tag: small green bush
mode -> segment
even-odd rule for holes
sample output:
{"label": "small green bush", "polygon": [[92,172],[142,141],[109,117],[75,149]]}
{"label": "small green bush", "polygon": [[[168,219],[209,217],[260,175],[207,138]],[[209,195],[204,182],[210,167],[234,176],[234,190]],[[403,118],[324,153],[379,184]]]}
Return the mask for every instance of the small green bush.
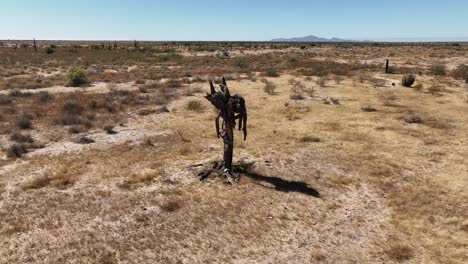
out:
{"label": "small green bush", "polygon": [[249,65],[248,64],[247,60],[243,58],[236,58],[234,62],[234,66],[240,68],[240,69],[244,69],[248,68]]}
{"label": "small green bush", "polygon": [[187,105],[187,109],[191,111],[198,111],[202,109],[202,105],[200,101],[194,100],[190,101],[189,101]]}
{"label": "small green bush", "polygon": [[466,80],[468,77],[468,65],[464,64],[460,64],[457,68],[453,70],[452,75],[453,77],[457,79],[461,79]]}
{"label": "small green bush", "polygon": [[276,69],[272,68],[268,68],[268,70],[267,68],[263,74],[264,76],[271,77],[279,77],[279,74]]}
{"label": "small green bush", "polygon": [[431,73],[435,75],[445,75],[446,73],[446,66],[441,64],[436,64],[431,67]]}
{"label": "small green bush", "polygon": [[89,82],[89,80],[84,69],[78,66],[73,66],[69,71],[66,76],[67,84],[68,85],[72,87],[78,87],[84,84],[90,83]]}
{"label": "small green bush", "polygon": [[414,83],[416,79],[416,77],[415,76],[410,74],[411,75],[404,75],[402,79],[402,85],[405,87],[411,87]]}

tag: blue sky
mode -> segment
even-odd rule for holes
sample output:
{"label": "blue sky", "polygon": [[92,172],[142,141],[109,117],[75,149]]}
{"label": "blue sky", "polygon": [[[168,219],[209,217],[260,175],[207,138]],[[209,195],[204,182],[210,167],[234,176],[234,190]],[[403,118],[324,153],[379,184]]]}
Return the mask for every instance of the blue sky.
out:
{"label": "blue sky", "polygon": [[296,37],[310,35],[351,39],[390,40],[468,40],[468,0],[405,0],[329,0],[325,1],[305,0],[274,1],[260,0],[239,0],[235,1],[219,0],[180,1],[138,0],[77,0],[73,1],[45,0],[0,0],[0,39],[77,39],[100,40],[265,40],[281,37]]}

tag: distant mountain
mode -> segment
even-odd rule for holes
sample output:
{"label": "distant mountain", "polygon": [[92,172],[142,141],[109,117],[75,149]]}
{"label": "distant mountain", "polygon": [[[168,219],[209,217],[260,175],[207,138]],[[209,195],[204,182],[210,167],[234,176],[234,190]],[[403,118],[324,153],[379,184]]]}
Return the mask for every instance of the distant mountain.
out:
{"label": "distant mountain", "polygon": [[273,39],[270,41],[275,42],[350,42],[353,40],[347,40],[336,38],[330,38],[330,39],[318,37],[313,35],[310,35],[310,36],[295,38],[281,38]]}

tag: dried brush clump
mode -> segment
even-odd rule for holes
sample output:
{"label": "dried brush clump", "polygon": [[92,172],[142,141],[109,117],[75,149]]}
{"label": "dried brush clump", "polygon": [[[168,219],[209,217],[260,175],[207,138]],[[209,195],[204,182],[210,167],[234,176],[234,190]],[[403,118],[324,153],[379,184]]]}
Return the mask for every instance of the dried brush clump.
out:
{"label": "dried brush clump", "polygon": [[266,93],[269,95],[275,95],[276,93],[277,85],[272,82],[265,79],[260,80],[265,84],[264,91]]}

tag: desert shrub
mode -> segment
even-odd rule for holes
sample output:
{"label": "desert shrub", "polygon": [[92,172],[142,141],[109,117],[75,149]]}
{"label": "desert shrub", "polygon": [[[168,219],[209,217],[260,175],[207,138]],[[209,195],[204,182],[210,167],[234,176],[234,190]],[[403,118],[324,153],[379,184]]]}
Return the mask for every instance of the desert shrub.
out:
{"label": "desert shrub", "polygon": [[328,80],[326,77],[322,76],[323,77],[319,77],[316,82],[316,83],[318,86],[323,88],[326,87],[326,83]]}
{"label": "desert shrub", "polygon": [[270,95],[273,95],[277,93],[275,92],[277,87],[273,82],[269,81],[266,79],[262,79],[262,81],[265,85],[264,90],[264,92]]}
{"label": "desert shrub", "polygon": [[445,89],[446,88],[442,85],[438,84],[434,84],[427,88],[427,89],[429,92],[430,93],[433,95],[443,92]]}
{"label": "desert shrub", "polygon": [[397,95],[394,93],[390,91],[386,91],[380,94],[379,95],[379,100],[384,104],[382,105],[389,106],[394,106],[396,103],[398,99]]}
{"label": "desert shrub", "polygon": [[304,100],[305,98],[304,94],[301,92],[295,92],[290,95],[290,99],[295,100]]}
{"label": "desert shrub", "polygon": [[77,115],[81,115],[84,110],[84,108],[78,104],[70,102],[68,102],[63,106],[63,110],[65,114],[71,115],[73,116]]}
{"label": "desert shrub", "polygon": [[368,78],[367,80],[375,87],[384,87],[386,82],[386,80],[385,79],[375,78]]}
{"label": "desert shrub", "polygon": [[8,158],[19,158],[21,157],[28,152],[27,147],[27,145],[23,143],[16,143],[7,148],[6,152]]}
{"label": "desert shrub", "polygon": [[182,81],[177,79],[171,79],[166,82],[166,86],[170,88],[180,88],[182,85]]}
{"label": "desert shrub", "polygon": [[376,108],[373,107],[369,105],[367,105],[362,107],[361,106],[361,110],[365,112],[375,112],[377,111]]}
{"label": "desert shrub", "polygon": [[308,96],[313,97],[315,96],[316,89],[313,87],[305,87],[303,90]]}
{"label": "desert shrub", "polygon": [[45,52],[47,54],[53,54],[55,52],[54,48],[50,47],[46,47]]}
{"label": "desert shrub", "polygon": [[111,134],[115,134],[118,132],[114,131],[114,126],[110,124],[108,124],[104,126],[103,129],[105,131],[107,132],[105,133]]}
{"label": "desert shrub", "polygon": [[230,55],[228,51],[226,50],[221,50],[217,52],[217,56],[222,58],[226,58],[230,57]]}
{"label": "desert shrub", "polygon": [[21,129],[28,129],[32,128],[32,125],[31,116],[26,114],[20,114],[17,118],[16,123],[17,127],[18,127]]}
{"label": "desert shrub", "polygon": [[41,103],[45,103],[49,101],[52,97],[47,91],[42,91],[38,93],[37,97],[37,101]]}
{"label": "desert shrub", "polygon": [[137,79],[135,82],[135,84],[140,84],[138,85],[145,84],[146,81],[143,79]]}
{"label": "desert shrub", "polygon": [[67,102],[63,107],[63,115],[55,120],[56,124],[61,124],[66,126],[73,125],[83,125],[87,127],[92,127],[92,120],[94,120],[94,115],[90,114],[86,116],[82,116],[84,109],[82,106],[76,103],[71,102]]}
{"label": "desert shrub", "polygon": [[305,85],[302,82],[292,79],[290,81],[291,85],[292,83],[290,99],[295,100],[305,100],[304,91],[306,89]]}
{"label": "desert shrub", "polygon": [[13,101],[12,99],[7,96],[0,94],[0,105],[7,105],[12,103]]}
{"label": "desert shrub", "polygon": [[341,82],[345,79],[341,76],[335,75],[334,77],[333,75],[333,80],[334,80],[336,84],[341,84]]}
{"label": "desert shrub", "polygon": [[335,97],[331,97],[329,96],[327,97],[323,99],[322,98],[323,103],[329,105],[341,105],[340,99]]}
{"label": "desert shrub", "polygon": [[190,88],[190,91],[195,94],[198,93],[203,93],[203,88],[199,86],[195,86],[197,87]]}
{"label": "desert shrub", "polygon": [[404,121],[409,124],[416,124],[423,123],[423,122],[422,118],[416,115],[409,115],[404,117]]}
{"label": "desert shrub", "polygon": [[411,75],[404,75],[402,79],[402,85],[405,87],[411,87],[414,83],[416,79],[416,77],[415,76],[410,74]]}
{"label": "desert shrub", "polygon": [[23,134],[19,132],[15,132],[10,135],[10,140],[14,141],[18,143],[33,143],[34,141],[34,139],[30,136],[32,135],[27,134]]}
{"label": "desert shrub", "polygon": [[457,79],[461,79],[466,80],[468,77],[468,65],[464,64],[460,64],[457,68],[452,71],[452,76]]}
{"label": "desert shrub", "polygon": [[400,263],[404,261],[406,261],[410,259],[414,256],[413,250],[410,247],[402,245],[397,245],[393,246],[389,249],[384,252],[392,259]]}
{"label": "desert shrub", "polygon": [[189,101],[187,105],[187,109],[191,111],[198,111],[202,109],[202,103],[200,101],[196,100],[193,100]]}
{"label": "desert shrub", "polygon": [[70,126],[68,130],[70,134],[77,134],[83,132],[82,126],[81,128],[79,125],[73,125],[71,126]]}
{"label": "desert shrub", "polygon": [[161,209],[166,212],[173,212],[179,210],[181,208],[181,204],[177,201],[168,201],[160,206]]}
{"label": "desert shrub", "polygon": [[22,91],[21,90],[16,88],[17,89],[14,89],[9,92],[9,96],[14,97],[28,97],[32,95],[30,92],[26,92]]}
{"label": "desert shrub", "polygon": [[276,69],[272,68],[267,68],[263,73],[264,76],[271,77],[279,77],[279,74]]}
{"label": "desert shrub", "polygon": [[436,65],[432,65],[431,69],[431,73],[435,75],[445,75],[446,73],[446,66],[441,64],[434,64]]}
{"label": "desert shrub", "polygon": [[249,76],[247,77],[250,81],[255,82],[257,81],[256,73],[255,72],[251,72],[247,74]]}
{"label": "desert shrub", "polygon": [[95,140],[92,139],[85,136],[83,136],[74,141],[75,143],[80,144],[88,144],[95,143]]}
{"label": "desert shrub", "polygon": [[148,93],[148,88],[147,90],[146,86],[142,85],[143,86],[139,86],[138,88],[141,94],[142,93]]}
{"label": "desert shrub", "polygon": [[44,187],[48,185],[49,185],[50,181],[49,177],[46,175],[37,175],[23,181],[19,184],[19,186],[22,190],[37,189]]}
{"label": "desert shrub", "polygon": [[156,59],[161,62],[178,61],[182,59],[183,57],[183,56],[177,53],[173,52],[169,52],[169,53],[160,54],[156,56]]}
{"label": "desert shrub", "polygon": [[300,142],[305,143],[317,143],[321,141],[322,140],[318,137],[312,136],[304,136],[299,139]]}
{"label": "desert shrub", "polygon": [[424,88],[424,87],[422,83],[419,83],[415,85],[414,84],[413,89],[414,89],[419,92],[421,92]]}
{"label": "desert shrub", "polygon": [[86,71],[82,68],[78,66],[75,66],[70,69],[66,75],[67,86],[68,85],[72,87],[78,87],[85,84],[89,83],[89,80],[87,76]]}
{"label": "desert shrub", "polygon": [[236,58],[234,61],[234,66],[241,69],[245,69],[248,68],[248,63],[246,59],[244,58]]}
{"label": "desert shrub", "polygon": [[356,65],[344,63],[340,63],[331,61],[313,61],[307,63],[306,68],[299,71],[301,73],[307,76],[320,76],[335,75],[346,76],[350,75],[352,70],[357,70],[362,66],[357,64]]}

